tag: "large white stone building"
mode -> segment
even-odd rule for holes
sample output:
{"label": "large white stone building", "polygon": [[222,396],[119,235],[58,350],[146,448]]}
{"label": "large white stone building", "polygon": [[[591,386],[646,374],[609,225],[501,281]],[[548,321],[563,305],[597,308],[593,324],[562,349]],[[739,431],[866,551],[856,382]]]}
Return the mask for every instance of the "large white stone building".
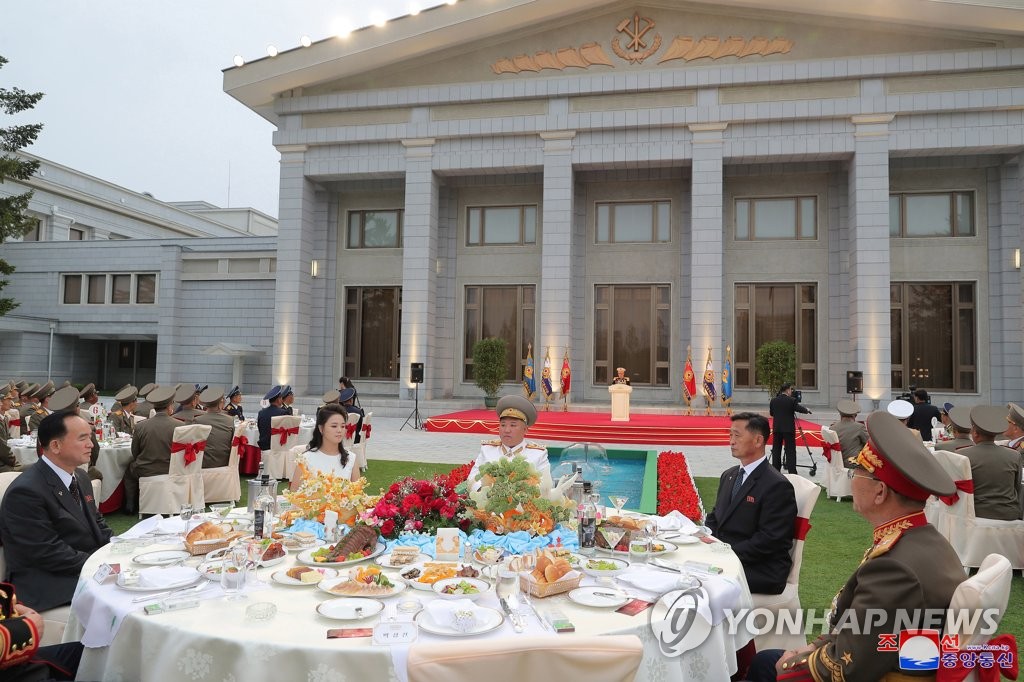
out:
{"label": "large white stone building", "polygon": [[[471,380],[471,345],[486,335],[509,341],[508,391],[514,391],[530,343],[539,367],[548,352],[556,369],[567,351],[573,367],[572,400],[603,403],[614,366],[629,368],[634,404],[677,405],[688,346],[699,376],[710,346],[716,371],[730,347],[736,404],[764,404],[752,371],[756,347],[772,339],[789,340],[798,346],[797,382],[810,405],[832,405],[845,394],[847,370],[863,371],[865,408],[917,384],[939,401],[970,404],[1024,399],[1020,251],[1024,194],[1024,12],[986,4],[906,0],[882,3],[728,0],[710,4],[597,0],[463,0],[224,71],[225,91],[279,127],[273,142],[282,154],[279,235],[158,241],[137,252],[95,249],[88,266],[112,273],[108,258],[130,257],[130,271],[160,272],[157,306],[122,323],[122,307],[63,304],[66,276],[86,271],[77,244],[8,245],[3,253],[20,268],[8,291],[27,303],[18,313],[53,307],[58,328],[77,339],[140,334],[156,343],[156,380],[230,382],[230,362],[199,352],[214,343],[238,340],[263,352],[245,360],[248,391],[288,382],[309,396],[333,387],[341,373],[354,378],[363,397],[393,404],[411,399],[410,363],[424,362],[426,378],[418,397],[436,404],[480,395]],[[28,343],[38,350],[47,330],[41,321]]]}

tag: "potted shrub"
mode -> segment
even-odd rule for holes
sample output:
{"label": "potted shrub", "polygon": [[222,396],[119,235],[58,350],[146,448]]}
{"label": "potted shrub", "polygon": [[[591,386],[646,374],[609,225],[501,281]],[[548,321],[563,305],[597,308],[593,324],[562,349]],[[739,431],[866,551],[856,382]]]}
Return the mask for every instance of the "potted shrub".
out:
{"label": "potted shrub", "polygon": [[506,343],[503,339],[495,338],[488,338],[477,341],[473,348],[473,378],[475,383],[485,394],[485,406],[491,410],[497,405],[497,392],[501,385],[505,381],[507,368],[506,361]]}
{"label": "potted shrub", "polygon": [[795,345],[784,341],[778,340],[765,343],[758,348],[756,354],[756,381],[767,390],[772,398],[777,395],[782,384],[789,382],[794,382],[796,367],[796,350]]}

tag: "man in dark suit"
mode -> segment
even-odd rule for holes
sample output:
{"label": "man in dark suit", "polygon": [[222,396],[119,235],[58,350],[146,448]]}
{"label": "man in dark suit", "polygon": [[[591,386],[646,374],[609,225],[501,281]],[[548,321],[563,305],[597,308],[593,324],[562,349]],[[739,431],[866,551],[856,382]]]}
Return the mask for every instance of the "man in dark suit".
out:
{"label": "man in dark suit", "polygon": [[731,417],[730,448],[739,465],[729,469],[722,475],[714,508],[705,521],[714,536],[729,544],[742,563],[750,590],[755,593],[780,594],[784,589],[792,565],[791,552],[797,508],[793,486],[783,475],[769,465],[765,453],[765,444],[769,434],[768,422],[763,416],[745,411]]}
{"label": "man in dark suit", "polygon": [[195,419],[195,424],[212,426],[212,430],[206,440],[203,463],[203,469],[224,467],[228,465],[234,432],[235,420],[222,411],[223,399],[223,387],[208,387],[200,396],[200,401],[206,409],[205,413]]}
{"label": "man in dark suit", "polygon": [[940,409],[929,403],[929,395],[925,389],[916,389],[913,394],[913,412],[906,425],[920,432],[922,441],[933,441],[933,419],[937,424],[941,422],[942,415]]}
{"label": "man in dark suit", "polygon": [[271,421],[274,416],[285,416],[288,414],[282,406],[282,391],[284,387],[279,385],[275,385],[265,394],[264,399],[269,402],[268,406],[260,410],[257,416],[257,424],[259,435],[258,444],[261,451],[265,451],[270,450],[271,426]]}
{"label": "man in dark suit", "polygon": [[70,603],[83,565],[94,551],[108,542],[112,532],[98,511],[93,497],[90,479],[82,468],[88,464],[92,446],[90,425],[76,413],[60,412],[47,416],[39,425],[38,440],[43,450],[41,458],[12,482],[0,506],[0,533],[11,581],[17,584],[20,598],[29,606],[44,611]]}
{"label": "man in dark suit", "polygon": [[772,419],[772,465],[777,470],[782,470],[782,460],[780,456],[785,445],[785,468],[788,473],[796,473],[795,412],[811,414],[811,411],[799,403],[793,395],[793,385],[785,382],[782,386],[778,395],[770,401],[770,415]]}

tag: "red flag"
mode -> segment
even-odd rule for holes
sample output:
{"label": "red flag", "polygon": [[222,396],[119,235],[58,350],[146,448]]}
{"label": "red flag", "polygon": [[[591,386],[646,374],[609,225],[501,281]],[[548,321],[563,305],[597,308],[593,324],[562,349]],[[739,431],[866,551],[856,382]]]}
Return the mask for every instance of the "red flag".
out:
{"label": "red flag", "polygon": [[571,384],[571,372],[567,350],[565,351],[561,371],[561,391],[564,397],[570,392]]}
{"label": "red flag", "polygon": [[685,366],[684,372],[683,389],[684,399],[688,406],[691,403],[696,394],[697,387],[691,357],[688,355]]}

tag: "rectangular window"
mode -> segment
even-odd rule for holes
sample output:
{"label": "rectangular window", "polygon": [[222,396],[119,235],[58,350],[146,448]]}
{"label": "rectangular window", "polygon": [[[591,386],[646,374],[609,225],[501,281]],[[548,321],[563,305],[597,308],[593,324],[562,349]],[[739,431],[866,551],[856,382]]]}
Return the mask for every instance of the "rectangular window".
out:
{"label": "rectangular window", "polygon": [[465,291],[464,316],[464,367],[463,380],[470,383],[473,379],[473,347],[477,341],[486,338],[500,338],[506,341],[506,381],[519,381],[525,364],[528,345],[535,345],[535,285],[518,285],[500,286],[467,286]]}
{"label": "rectangular window", "polygon": [[972,236],[976,235],[974,212],[974,192],[944,192],[942,193],[903,193],[890,195],[890,236],[899,238]]}
{"label": "rectangular window", "polygon": [[65,275],[63,278],[64,284],[63,303],[68,304],[80,304],[82,295],[82,275]]}
{"label": "rectangular window", "polygon": [[594,332],[594,384],[608,384],[616,367],[625,367],[633,385],[669,386],[669,351],[671,339],[671,290],[669,285],[599,285],[595,287]]}
{"label": "rectangular window", "polygon": [[353,211],[348,213],[348,248],[397,248],[401,246],[403,210],[380,210],[378,211]]}
{"label": "rectangular window", "polygon": [[41,241],[42,233],[42,220],[37,218],[34,222],[34,226],[27,232],[23,235],[22,240],[23,242],[36,241]]}
{"label": "rectangular window", "polygon": [[70,228],[69,231],[69,240],[76,241],[80,241],[84,240],[84,231],[80,229]]}
{"label": "rectangular window", "polygon": [[975,284],[968,282],[946,283],[916,283],[892,283],[890,287],[891,357],[892,385],[894,389],[907,389],[911,385],[927,389],[960,392],[977,392],[976,372],[977,352],[975,293]]}
{"label": "rectangular window", "polygon": [[735,285],[734,328],[735,337],[734,379],[736,387],[753,388],[758,386],[756,374],[756,353],[759,346],[772,341],[783,341],[793,344],[796,350],[796,384],[803,388],[817,388],[817,338],[816,317],[817,293],[815,284],[788,283],[784,284],[739,284]]}
{"label": "rectangular window", "polygon": [[157,342],[152,342],[140,341],[138,344],[138,369],[155,369],[157,356]]}
{"label": "rectangular window", "polygon": [[534,204],[498,207],[468,207],[467,212],[467,246],[496,245],[520,245],[536,243],[537,219],[537,208]]}
{"label": "rectangular window", "polygon": [[735,238],[740,241],[749,240],[813,240],[817,238],[816,220],[817,216],[816,197],[804,197],[750,198],[735,199]]}
{"label": "rectangular window", "polygon": [[116,274],[112,276],[112,297],[111,302],[114,304],[129,304],[131,293],[131,280],[132,276],[129,274]]}
{"label": "rectangular window", "polygon": [[106,302],[106,275],[88,275],[88,295],[87,302],[90,304],[102,304]]}
{"label": "rectangular window", "polygon": [[665,243],[670,241],[671,233],[671,201],[651,201],[647,202],[596,203],[596,242],[600,244],[617,243]]}
{"label": "rectangular window", "polygon": [[133,369],[135,364],[135,356],[136,342],[131,341],[127,342],[118,342],[118,369]]}
{"label": "rectangular window", "polygon": [[399,378],[400,366],[399,362],[401,335],[400,327],[402,291],[400,287],[351,287],[346,289],[344,372],[348,377],[385,380],[395,380]]}
{"label": "rectangular window", "polygon": [[136,276],[136,295],[135,304],[155,304],[156,278],[156,274],[140,274]]}

